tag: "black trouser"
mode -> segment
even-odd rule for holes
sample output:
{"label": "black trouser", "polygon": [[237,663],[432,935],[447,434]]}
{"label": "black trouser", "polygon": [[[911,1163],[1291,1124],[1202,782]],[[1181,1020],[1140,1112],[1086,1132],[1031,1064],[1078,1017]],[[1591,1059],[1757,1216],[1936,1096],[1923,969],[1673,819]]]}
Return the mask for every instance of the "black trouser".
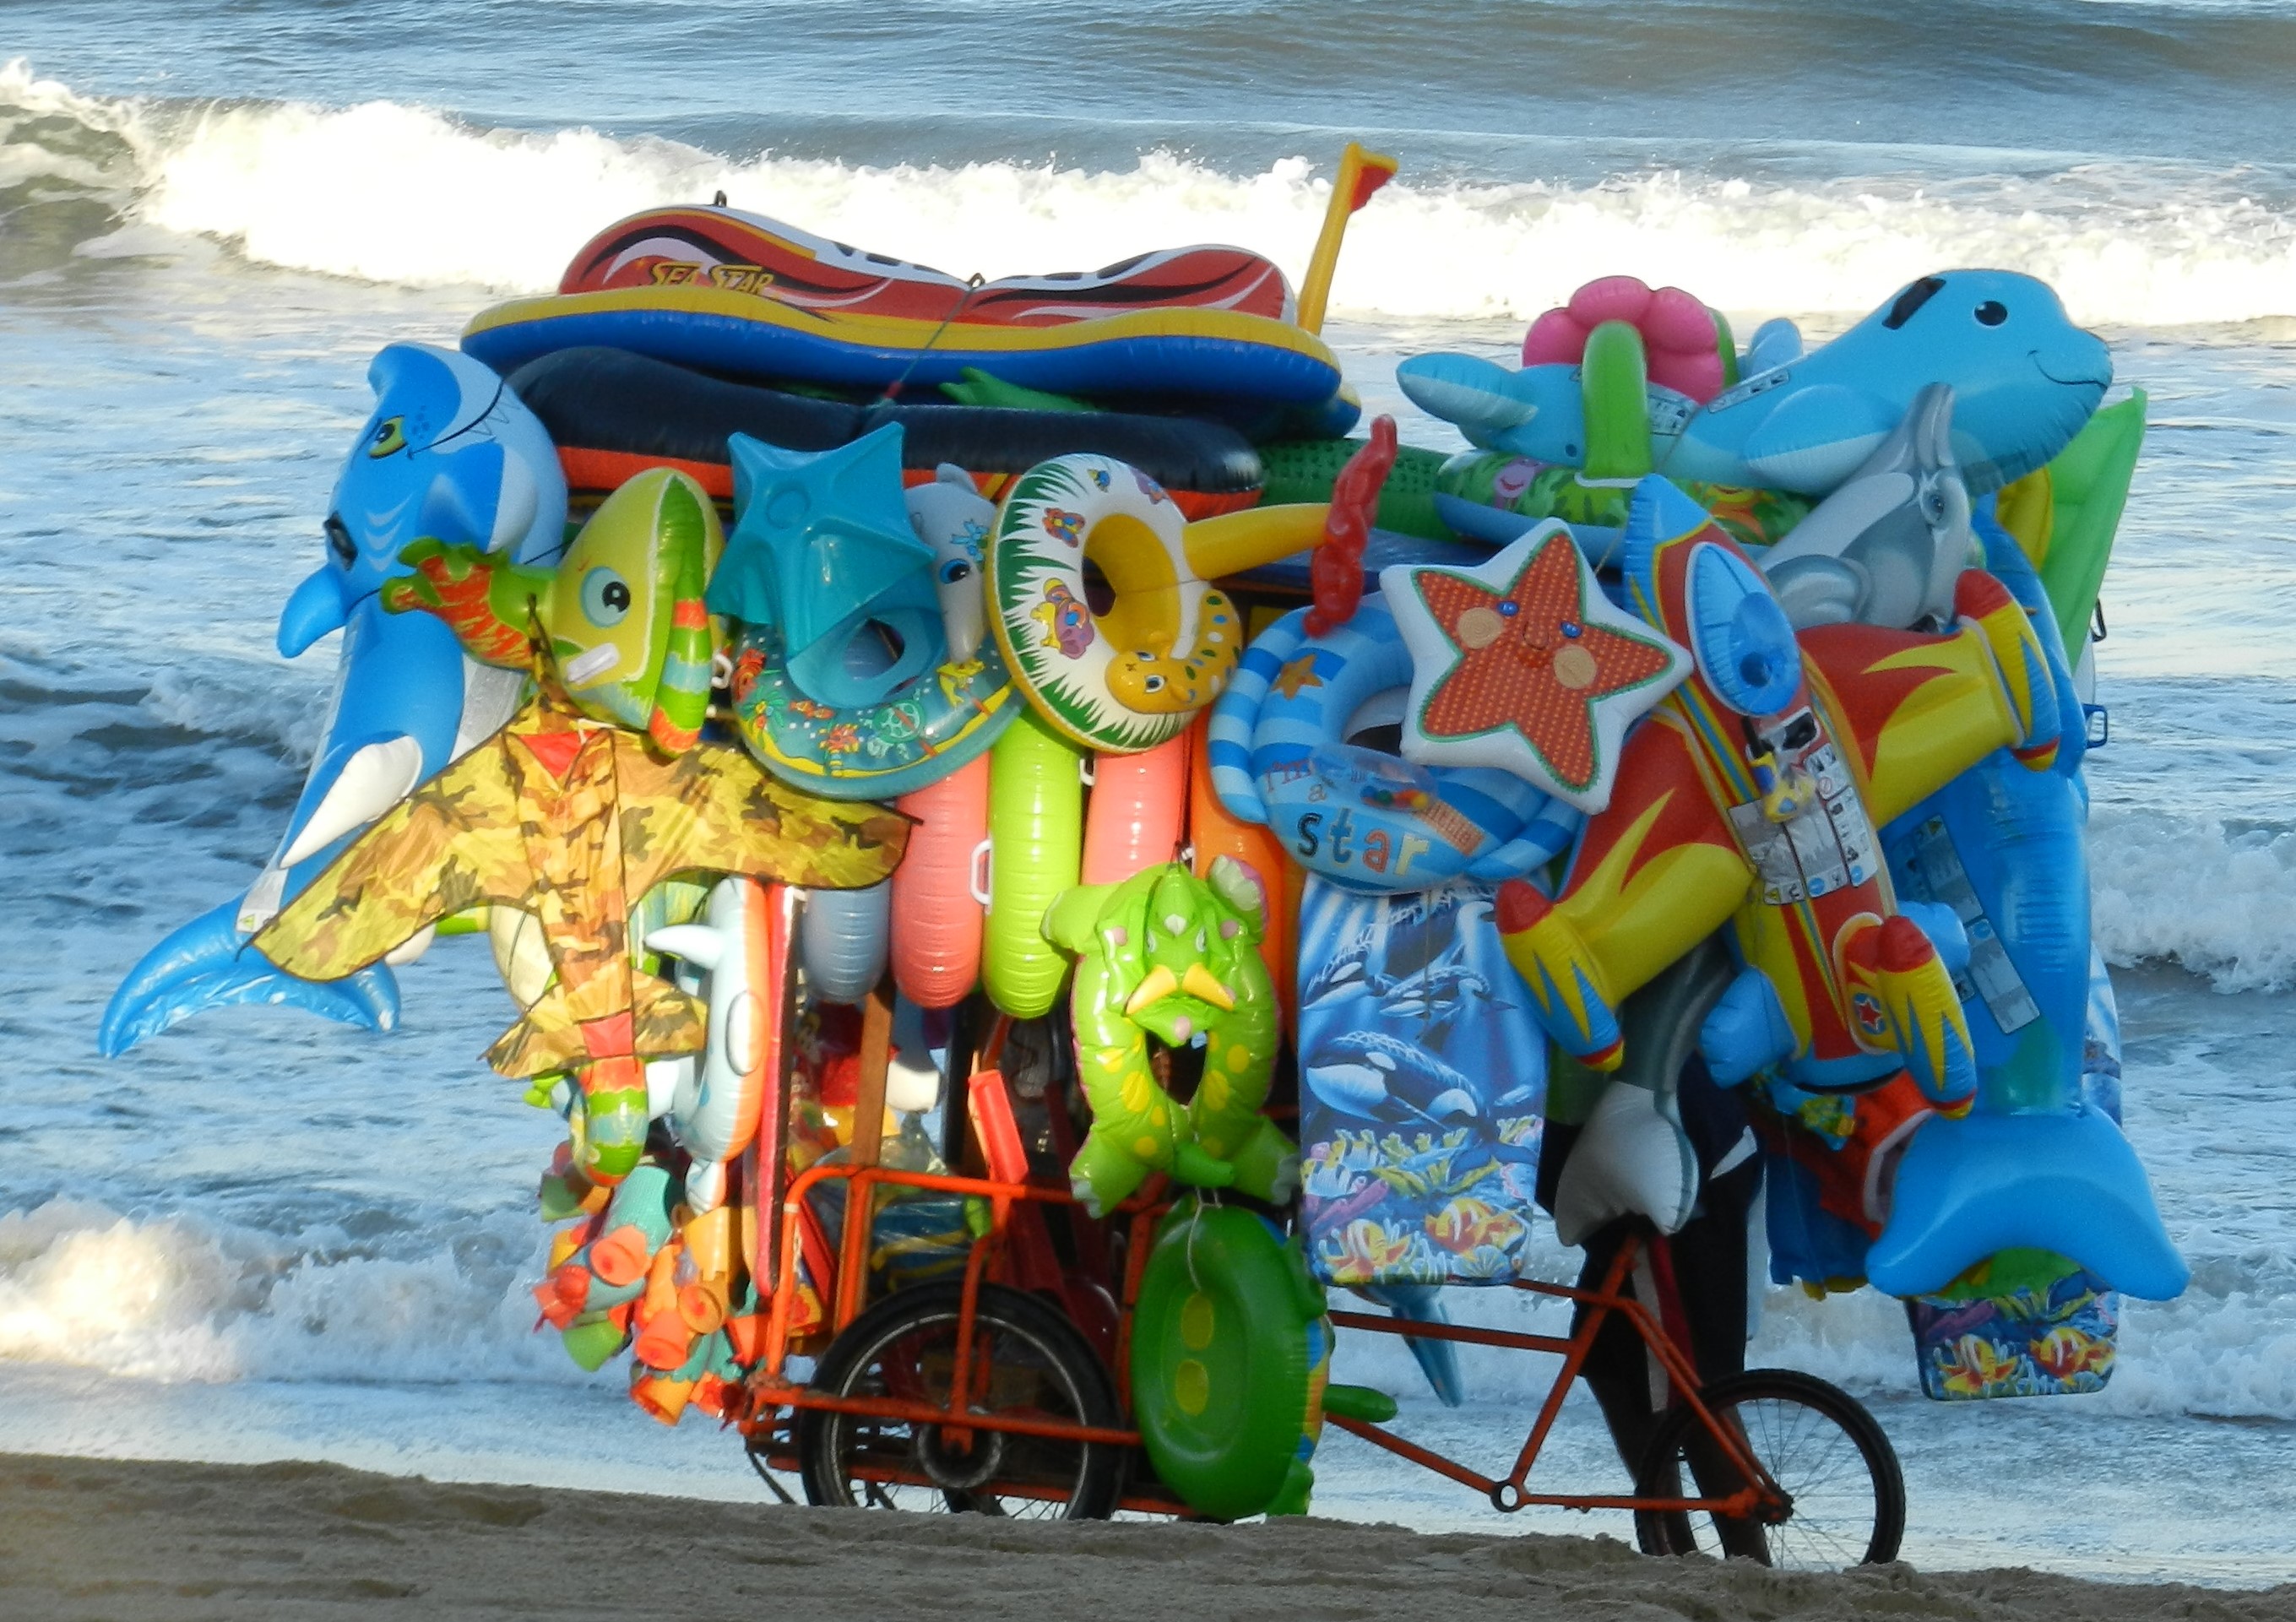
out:
{"label": "black trouser", "polygon": [[[1644,1218],[1625,1218],[1603,1227],[1587,1242],[1579,1285],[1597,1289],[1625,1241],[1637,1228],[1667,1253],[1676,1294],[1673,1315],[1661,1315],[1661,1302],[1645,1299],[1641,1304],[1663,1322],[1668,1315],[1686,1328],[1691,1343],[1685,1349],[1703,1384],[1743,1371],[1747,1333],[1748,1217],[1760,1186],[1760,1162],[1752,1159],[1707,1184],[1692,1219],[1673,1236],[1653,1235]],[[1614,1315],[1599,1330],[1581,1372],[1601,1406],[1621,1459],[1630,1472],[1637,1470],[1665,1408],[1654,1405],[1652,1360],[1640,1335],[1630,1323]],[[1582,1323],[1588,1308],[1582,1304],[1574,1308],[1573,1331]]]}

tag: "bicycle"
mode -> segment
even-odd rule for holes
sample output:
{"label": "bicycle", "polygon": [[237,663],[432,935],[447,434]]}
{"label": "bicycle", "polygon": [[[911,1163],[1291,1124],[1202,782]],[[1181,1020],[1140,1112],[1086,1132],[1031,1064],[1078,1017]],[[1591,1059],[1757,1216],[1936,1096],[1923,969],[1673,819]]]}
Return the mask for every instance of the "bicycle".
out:
{"label": "bicycle", "polygon": [[[1066,1186],[1032,1174],[994,1065],[972,1075],[970,1125],[986,1176],[920,1172],[879,1166],[872,1154],[808,1168],[790,1182],[769,1228],[771,1306],[743,1429],[758,1466],[796,1473],[812,1503],[1093,1520],[1127,1510],[1188,1518],[1189,1507],[1154,1479],[1126,1401],[1131,1325],[1152,1233],[1170,1207],[1160,1182],[1110,1216],[1125,1254],[1113,1335],[1088,1333],[1076,1302],[1087,1283],[1050,1235],[1055,1216],[1070,1225],[1071,1257],[1090,1225]],[[1327,1313],[1337,1330],[1455,1341],[1557,1356],[1562,1364],[1507,1475],[1492,1478],[1390,1430],[1393,1402],[1326,1405],[1324,1422],[1485,1495],[1503,1513],[1536,1505],[1631,1512],[1638,1545],[1649,1554],[1734,1555],[1780,1567],[1835,1569],[1895,1559],[1904,1530],[1904,1479],[1886,1434],[1856,1398],[1813,1375],[1759,1369],[1702,1385],[1685,1354],[1627,1289],[1643,1241],[1627,1241],[1594,1290],[1522,1279],[1512,1287],[1587,1308],[1570,1336],[1395,1319],[1341,1307]],[[1527,1481],[1597,1335],[1613,1313],[1626,1318],[1664,1373],[1676,1397],[1627,1493],[1531,1492]],[[899,1290],[864,1305],[880,1191],[903,1190],[979,1202],[987,1220],[965,1255],[962,1279]],[[835,1332],[806,1379],[791,1372],[800,1242],[812,1191],[832,1181],[844,1184],[844,1210],[872,1212],[871,1222],[844,1221],[831,1281],[817,1281]]]}

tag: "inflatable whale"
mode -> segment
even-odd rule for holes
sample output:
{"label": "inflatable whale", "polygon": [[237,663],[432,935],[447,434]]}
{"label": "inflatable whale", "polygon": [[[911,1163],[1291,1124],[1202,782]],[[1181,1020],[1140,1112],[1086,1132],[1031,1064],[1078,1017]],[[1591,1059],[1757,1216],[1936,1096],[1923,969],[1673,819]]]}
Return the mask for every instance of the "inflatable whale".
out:
{"label": "inflatable whale", "polygon": [[[2112,375],[2103,340],[2071,324],[2053,291],[2033,277],[1997,270],[1956,270],[1919,278],[1837,339],[1800,356],[1780,338],[1749,355],[1787,354],[1791,357],[1745,377],[1703,405],[1652,384],[1648,391],[1654,465],[1670,479],[1824,496],[1850,476],[1902,421],[1923,387],[1944,382],[1955,394],[1953,450],[1972,493],[1987,493],[2042,465],[2067,445],[2094,413]],[[1512,371],[1472,356],[1441,354],[1413,357],[1398,368],[1398,382],[1417,406],[1455,424],[1477,446],[1576,466],[1586,455],[1587,430],[1575,368],[1556,364]]]}
{"label": "inflatable whale", "polygon": [[390,969],[379,964],[330,984],[299,981],[244,948],[250,936],[318,872],[348,837],[510,717],[523,676],[468,661],[446,624],[429,614],[386,614],[377,595],[385,578],[405,572],[398,553],[419,537],[472,545],[530,563],[554,561],[562,549],[567,493],[556,455],[543,427],[492,371],[460,354],[421,345],[392,344],[375,356],[367,376],[378,403],[343,465],[325,522],[327,559],[295,589],[281,615],[276,641],[283,657],[295,658],[332,630],[344,635],[325,733],[281,843],[248,892],[179,927],[144,955],[116,990],[98,1031],[99,1050],[112,1057],[204,1008],[237,1004],[287,1004],[345,1022],[386,1030],[396,1022],[398,995]]}

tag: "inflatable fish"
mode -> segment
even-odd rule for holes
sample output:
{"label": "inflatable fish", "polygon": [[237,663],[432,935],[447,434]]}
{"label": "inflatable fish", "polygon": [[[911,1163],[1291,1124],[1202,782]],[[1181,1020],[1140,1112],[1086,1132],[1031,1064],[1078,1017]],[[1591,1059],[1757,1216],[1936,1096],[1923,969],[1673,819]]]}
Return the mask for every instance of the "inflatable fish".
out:
{"label": "inflatable fish", "polygon": [[521,672],[532,665],[532,638],[544,637],[575,705],[593,719],[644,733],[667,755],[693,747],[704,717],[712,667],[712,631],[702,602],[703,585],[724,547],[719,520],[707,494],[685,474],[657,467],[634,477],[600,505],[555,566],[528,566],[431,540],[418,541],[402,554],[414,574],[385,582],[380,593],[384,609],[395,614],[422,609],[444,620],[469,655],[490,667]]}
{"label": "inflatable fish", "polygon": [[[1987,493],[2040,466],[2065,447],[2095,411],[2112,374],[2103,341],[2070,324],[2054,291],[2035,278],[1997,270],[1958,270],[1920,278],[1835,340],[1747,376],[1702,406],[1673,390],[1649,385],[1648,407],[1656,470],[1677,480],[1767,487],[1822,496],[1850,477],[1898,424],[1925,385],[1945,382],[1955,393],[1954,449],[1972,491]],[[1576,466],[1586,456],[1587,430],[1576,368],[1554,364],[1512,371],[1472,356],[1441,354],[1414,357],[1398,368],[1398,382],[1415,404],[1457,426],[1477,446]],[[1775,338],[1771,353],[1789,354],[1792,347]]]}
{"label": "inflatable fish", "polygon": [[511,716],[521,677],[467,660],[446,625],[429,616],[384,613],[377,595],[384,578],[405,572],[398,553],[420,537],[467,545],[531,564],[554,560],[562,549],[566,495],[556,454],[541,425],[493,372],[466,356],[426,346],[395,343],[378,354],[367,375],[378,402],[339,476],[326,520],[327,560],[292,593],[278,624],[277,648],[291,659],[334,629],[344,633],[326,731],[280,846],[249,891],[178,928],[144,955],[117,989],[99,1028],[98,1048],[111,1057],[209,1006],[284,1003],[345,1022],[386,1030],[397,1021],[398,992],[389,968],[378,963],[331,985],[294,979],[245,949],[247,939],[310,881],[346,839]]}

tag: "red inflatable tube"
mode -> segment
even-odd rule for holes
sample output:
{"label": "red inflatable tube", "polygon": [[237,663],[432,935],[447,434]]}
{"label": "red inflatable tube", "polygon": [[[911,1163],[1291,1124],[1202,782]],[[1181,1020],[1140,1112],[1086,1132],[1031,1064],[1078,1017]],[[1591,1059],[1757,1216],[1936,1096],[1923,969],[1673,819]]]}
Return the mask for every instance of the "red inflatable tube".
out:
{"label": "red inflatable tube", "polygon": [[985,752],[948,775],[894,802],[897,809],[917,821],[902,861],[892,875],[891,963],[898,987],[910,1001],[927,1010],[951,1007],[971,992],[980,975],[985,909],[975,886],[977,853],[988,840],[989,758]]}
{"label": "red inflatable tube", "polygon": [[1086,815],[1080,881],[1088,885],[1118,882],[1176,858],[1184,841],[1187,817],[1191,733],[1184,732],[1151,750],[1135,754],[1101,754],[1095,758],[1095,779]]}

